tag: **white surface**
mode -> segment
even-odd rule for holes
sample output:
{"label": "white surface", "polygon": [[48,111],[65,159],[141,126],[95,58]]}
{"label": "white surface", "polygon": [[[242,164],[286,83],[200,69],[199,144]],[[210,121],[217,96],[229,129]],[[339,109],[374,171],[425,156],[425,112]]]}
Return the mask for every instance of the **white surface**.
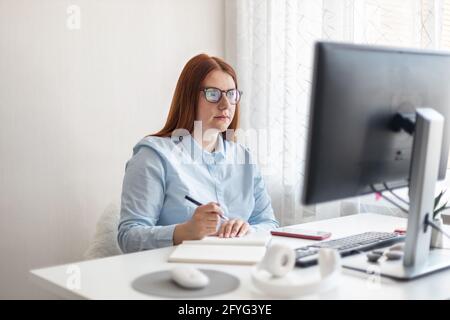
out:
{"label": "white surface", "polygon": [[[152,271],[171,269],[175,264],[166,262],[174,247],[160,249],[83,262],[72,265],[65,265],[30,271],[32,280],[49,290],[63,297],[70,298],[109,299],[160,299],[159,297],[146,295],[133,290],[130,285],[134,279]],[[337,289],[318,295],[316,294],[304,297],[308,299],[450,299],[450,269],[410,282],[398,282],[384,278],[377,278],[353,271],[344,270],[340,285]],[[405,228],[406,220],[401,218],[369,214],[356,215],[309,223],[300,227],[333,232],[331,239],[337,238],[367,231],[384,231],[391,232],[397,228]],[[212,265],[192,264],[192,266],[219,270],[230,273],[240,278],[241,284],[237,290],[228,294],[210,297],[214,299],[267,299],[272,297],[260,293],[253,287],[250,276],[251,266],[223,265]],[[295,275],[303,277],[309,281],[319,277],[318,266],[304,269],[295,268]],[[273,237],[273,243],[281,242],[295,248],[312,242],[307,240],[282,237]],[[70,290],[67,285],[73,283],[71,279],[75,274],[79,275],[79,288]],[[74,274],[73,270],[80,271]]]}
{"label": "white surface", "polygon": [[[189,58],[201,52],[224,56],[224,0],[114,0],[102,1],[82,0],[72,1],[50,0],[31,1],[19,0],[1,0],[0,5],[0,231],[0,298],[49,298],[27,282],[28,269],[80,260],[94,232],[97,220],[109,203],[119,201],[126,160],[130,158],[133,146],[142,137],[163,127],[180,71]],[[70,16],[66,11],[71,4],[80,7],[80,29],[71,30],[66,26]]]}

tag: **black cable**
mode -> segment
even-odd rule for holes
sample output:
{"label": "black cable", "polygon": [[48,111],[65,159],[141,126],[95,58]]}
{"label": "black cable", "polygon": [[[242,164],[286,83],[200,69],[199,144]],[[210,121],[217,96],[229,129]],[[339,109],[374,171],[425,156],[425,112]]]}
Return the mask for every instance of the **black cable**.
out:
{"label": "black cable", "polygon": [[[375,189],[374,185],[370,185],[371,189],[375,192],[380,194],[381,197],[395,206],[401,210],[406,213],[409,213],[406,209],[401,206],[390,199],[383,195],[381,191]],[[427,226],[428,225],[439,232],[440,232],[448,238],[450,239],[450,234],[445,231],[439,226],[436,224],[428,217],[426,221]],[[386,183],[383,183],[384,187],[398,199],[407,204],[408,204],[408,202],[398,196],[388,187]]]}
{"label": "black cable", "polygon": [[398,208],[405,213],[409,213],[408,209],[406,209],[391,199],[382,194],[382,192],[378,190],[375,189],[373,185],[370,185],[370,186],[372,190],[373,191],[380,194],[381,197]]}
{"label": "black cable", "polygon": [[436,230],[440,232],[448,238],[450,239],[450,234],[449,234],[446,232],[436,224],[428,217],[428,219],[426,221],[427,224]]}
{"label": "black cable", "polygon": [[387,190],[394,196],[399,200],[403,202],[404,203],[409,206],[409,202],[404,199],[396,194],[391,188],[390,189],[386,183],[383,183],[383,185],[385,188]]}

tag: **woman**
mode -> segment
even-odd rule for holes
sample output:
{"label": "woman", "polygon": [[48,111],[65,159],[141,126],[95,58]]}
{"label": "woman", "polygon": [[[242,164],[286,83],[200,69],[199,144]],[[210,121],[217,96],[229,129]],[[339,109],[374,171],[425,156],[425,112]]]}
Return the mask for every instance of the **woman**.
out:
{"label": "woman", "polygon": [[[273,213],[270,200],[258,168],[251,160],[248,150],[234,141],[234,130],[238,128],[240,91],[238,89],[235,72],[232,67],[219,58],[201,54],[194,57],[186,64],[179,78],[165,126],[158,132],[141,140],[133,149],[133,156],[127,163],[122,192],[121,215],[118,233],[118,242],[123,252],[131,252],[180,244],[184,240],[200,239],[209,235],[215,235],[221,237],[240,237],[252,230],[268,230],[278,226]],[[197,206],[186,200],[184,196],[189,196],[204,204]]]}

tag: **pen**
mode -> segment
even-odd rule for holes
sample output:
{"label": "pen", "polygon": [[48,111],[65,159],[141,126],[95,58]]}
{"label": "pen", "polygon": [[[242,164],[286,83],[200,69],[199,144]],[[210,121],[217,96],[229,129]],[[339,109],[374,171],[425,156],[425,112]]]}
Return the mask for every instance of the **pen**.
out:
{"label": "pen", "polygon": [[[204,205],[203,204],[187,195],[186,194],[185,199],[197,205],[198,206]],[[223,219],[227,221],[229,220],[228,217],[224,216],[221,214],[218,215]]]}

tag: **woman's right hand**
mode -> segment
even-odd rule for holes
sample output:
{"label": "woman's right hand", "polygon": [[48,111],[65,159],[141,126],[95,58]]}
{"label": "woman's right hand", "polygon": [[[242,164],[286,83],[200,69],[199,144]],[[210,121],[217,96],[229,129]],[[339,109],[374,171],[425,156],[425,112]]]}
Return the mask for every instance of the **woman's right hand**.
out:
{"label": "woman's right hand", "polygon": [[206,236],[216,233],[219,223],[220,219],[219,215],[224,213],[218,204],[214,202],[211,202],[204,205],[197,207],[191,219],[187,223],[187,225],[192,237],[195,239],[200,239]]}
{"label": "woman's right hand", "polygon": [[201,239],[206,236],[215,234],[219,225],[220,217],[219,215],[223,215],[223,211],[218,204],[214,202],[211,202],[204,205],[197,207],[191,219],[185,223],[176,226],[174,233],[173,241],[175,245],[179,244],[184,240],[197,240]]}

